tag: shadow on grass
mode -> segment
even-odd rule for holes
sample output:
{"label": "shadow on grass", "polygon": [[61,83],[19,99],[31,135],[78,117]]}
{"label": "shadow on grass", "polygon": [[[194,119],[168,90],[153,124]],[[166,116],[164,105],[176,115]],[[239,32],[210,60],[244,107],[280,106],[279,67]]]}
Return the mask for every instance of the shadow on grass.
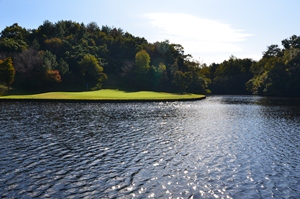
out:
{"label": "shadow on grass", "polygon": [[34,91],[22,90],[12,88],[11,87],[8,91],[6,85],[4,88],[1,84],[0,86],[0,96],[16,95],[25,95],[38,94],[43,92]]}

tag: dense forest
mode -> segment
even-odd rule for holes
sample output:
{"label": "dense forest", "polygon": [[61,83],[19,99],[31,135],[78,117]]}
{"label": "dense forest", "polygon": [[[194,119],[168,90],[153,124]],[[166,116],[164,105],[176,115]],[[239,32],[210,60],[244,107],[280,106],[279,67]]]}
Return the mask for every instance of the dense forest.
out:
{"label": "dense forest", "polygon": [[184,54],[184,48],[178,44],[171,44],[167,41],[150,43],[144,38],[136,37],[127,32],[124,33],[122,29],[112,28],[105,26],[100,27],[94,22],[88,24],[78,23],[71,21],[60,21],[56,23],[46,21],[36,29],[28,30],[20,26],[16,23],[11,26],[7,27],[1,32],[0,41],[0,49],[1,71],[6,71],[10,68],[8,62],[16,69],[3,75],[9,78],[1,78],[2,82],[20,90],[41,92],[44,91],[75,91],[92,90],[104,88],[115,88],[125,90],[147,90],[177,92],[182,92],[205,93],[205,83],[203,79],[200,75],[200,68],[198,63],[191,60],[191,56]]}
{"label": "dense forest", "polygon": [[300,97],[300,37],[295,35],[281,41],[283,48],[281,48],[277,45],[272,45],[268,46],[262,57],[259,61],[254,61],[250,59],[238,59],[233,56],[230,57],[230,59],[225,61],[220,64],[211,64],[209,67],[205,66],[201,68],[202,77],[206,77],[209,81],[206,81],[209,88],[214,94],[252,94],[270,96]]}
{"label": "dense forest", "polygon": [[75,91],[94,90],[104,88],[110,88],[124,90],[151,90],[155,91],[222,94],[254,94],[272,96],[285,96],[300,97],[300,37],[295,35],[282,41],[283,49],[276,45],[268,46],[260,61],[255,61],[251,59],[239,59],[233,56],[219,64],[213,63],[211,65],[201,64],[193,59],[191,55],[185,54],[183,45],[171,43],[167,40],[161,42],[149,43],[145,38],[137,37],[119,28],[113,28],[106,26],[99,27],[95,22],[86,24],[69,21],[59,21],[55,23],[46,21],[36,29],[27,29],[20,26],[16,23],[2,30],[0,36],[0,83],[13,88],[18,91],[33,92],[58,91]]}

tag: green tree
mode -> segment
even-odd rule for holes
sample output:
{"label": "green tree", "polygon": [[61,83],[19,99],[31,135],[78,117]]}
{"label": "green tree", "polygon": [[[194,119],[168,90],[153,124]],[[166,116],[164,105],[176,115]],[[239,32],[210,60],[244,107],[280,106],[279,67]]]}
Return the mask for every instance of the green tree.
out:
{"label": "green tree", "polygon": [[12,60],[10,57],[3,60],[0,60],[0,82],[6,84],[9,91],[9,86],[14,80],[15,75],[15,71]]}
{"label": "green tree", "polygon": [[7,27],[1,32],[0,37],[3,38],[10,38],[18,40],[26,40],[29,34],[29,32],[24,28],[23,28],[17,24],[19,23],[15,23],[12,25]]}
{"label": "green tree", "polygon": [[263,58],[273,57],[277,57],[282,56],[282,52],[280,48],[279,49],[278,45],[272,45],[268,46],[267,52],[266,50],[263,54]]}
{"label": "green tree", "polygon": [[300,48],[300,36],[292,35],[294,36],[292,36],[288,39],[286,39],[282,40],[282,45],[283,45],[285,49],[296,48]]}
{"label": "green tree", "polygon": [[157,65],[159,66],[152,66],[149,71],[150,73],[151,82],[152,86],[152,89],[157,90],[162,90],[164,82],[165,84],[167,80],[166,67],[163,62],[162,64],[161,62]]}
{"label": "green tree", "polygon": [[284,49],[280,49],[277,45],[272,45],[269,47],[267,52],[265,52],[263,58],[256,63],[251,66],[251,70],[254,75],[254,77],[247,82],[247,88],[254,94],[272,96],[285,96],[300,97],[300,80],[299,76],[300,72],[300,37],[294,35],[288,39],[283,40],[282,43]]}
{"label": "green tree", "polygon": [[226,60],[216,67],[218,68],[215,69],[212,89],[212,93],[217,94],[248,94],[250,93],[247,89],[246,85],[249,80],[253,77],[253,75],[250,69],[252,64],[253,64],[253,60],[249,59],[239,59],[233,56],[232,56],[227,60]]}
{"label": "green tree", "polygon": [[58,62],[55,68],[54,69],[59,71],[59,72],[62,76],[66,75],[69,71],[69,66],[67,62],[63,59],[61,58]]}
{"label": "green tree", "polygon": [[147,74],[150,68],[150,57],[148,53],[144,50],[140,50],[142,51],[137,52],[135,58],[135,70],[134,68],[135,81],[136,85],[141,89],[143,89],[148,88],[148,87],[150,83],[149,76],[147,76]]}
{"label": "green tree", "polygon": [[173,83],[177,88],[180,92],[184,92],[188,87],[190,83],[191,79],[192,78],[190,73],[185,73],[181,71],[177,71],[174,76]]}
{"label": "green tree", "polygon": [[148,53],[144,50],[142,50],[137,53],[136,54],[135,59],[135,63],[136,67],[135,70],[137,75],[145,75],[148,71],[150,68],[150,57]]}
{"label": "green tree", "polygon": [[43,54],[43,66],[42,64],[43,68],[45,68],[47,70],[52,70],[56,68],[57,66],[57,64],[56,55],[53,54],[49,51],[45,51]]}
{"label": "green tree", "polygon": [[79,70],[82,76],[82,80],[84,85],[87,90],[89,90],[89,88],[96,89],[100,89],[102,85],[103,82],[107,80],[107,77],[105,73],[103,73],[103,66],[102,68],[99,64],[99,62],[95,56],[88,54],[87,54],[78,62],[79,66]]}
{"label": "green tree", "polygon": [[26,42],[22,40],[18,40],[11,38],[0,38],[0,52],[11,53],[18,53],[27,48],[27,46]]}

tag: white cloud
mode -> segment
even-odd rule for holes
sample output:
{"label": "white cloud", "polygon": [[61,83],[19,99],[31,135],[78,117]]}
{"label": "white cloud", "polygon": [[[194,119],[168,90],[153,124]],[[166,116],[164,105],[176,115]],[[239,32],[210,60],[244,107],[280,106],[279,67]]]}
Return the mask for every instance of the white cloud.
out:
{"label": "white cloud", "polygon": [[154,13],[148,13],[143,16],[150,19],[152,24],[153,28],[157,29],[157,35],[156,40],[163,40],[167,39],[171,42],[181,44],[185,49],[186,53],[191,53],[196,59],[198,54],[200,57],[202,53],[215,53],[213,54],[222,53],[227,53],[232,54],[243,51],[240,46],[239,43],[244,41],[247,37],[251,36],[250,34],[246,34],[241,30],[236,30],[232,28],[229,24],[223,24],[219,22],[207,19],[203,19],[187,14]]}

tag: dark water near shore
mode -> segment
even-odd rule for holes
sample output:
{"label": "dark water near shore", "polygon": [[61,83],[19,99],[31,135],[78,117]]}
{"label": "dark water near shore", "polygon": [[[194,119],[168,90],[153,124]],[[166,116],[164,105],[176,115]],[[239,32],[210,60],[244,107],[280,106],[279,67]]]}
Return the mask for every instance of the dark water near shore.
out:
{"label": "dark water near shore", "polygon": [[0,102],[0,198],[172,198],[300,198],[300,105],[299,100],[245,96],[213,96],[204,100],[191,102],[113,103],[60,103]]}

